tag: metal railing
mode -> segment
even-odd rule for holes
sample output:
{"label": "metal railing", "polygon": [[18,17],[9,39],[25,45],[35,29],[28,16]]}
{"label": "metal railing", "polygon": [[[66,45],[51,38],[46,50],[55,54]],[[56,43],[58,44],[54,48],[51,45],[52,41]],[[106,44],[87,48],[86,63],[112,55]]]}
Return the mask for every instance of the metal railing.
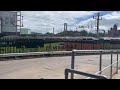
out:
{"label": "metal railing", "polygon": [[68,79],[68,75],[69,73],[73,73],[82,75],[93,78],[102,79],[107,79],[105,76],[93,74],[85,72],[79,71],[72,69],[70,69],[66,68],[65,71],[65,79]]}
{"label": "metal railing", "polygon": [[[110,78],[111,80],[113,75],[118,73],[119,67],[118,67],[120,59],[119,61],[118,59],[118,55],[120,52],[120,50],[74,50],[72,51],[71,64],[71,69],[67,69],[69,68],[65,69],[65,78],[68,79],[68,74],[70,71],[71,75],[71,79],[74,79],[74,74],[78,74],[86,76],[88,76],[87,80],[88,79],[95,77],[97,78],[97,76],[102,74],[102,72],[109,68],[110,68]],[[99,71],[94,74],[87,73],[85,72],[77,71],[74,69],[75,63],[75,57],[76,53],[99,53],[100,57],[99,64]],[[102,57],[103,53],[107,53],[112,55],[111,56],[110,65],[109,65],[102,69]],[[112,75],[113,71],[112,69],[114,68],[112,67],[114,64],[118,64],[116,66],[116,72],[113,74]],[[116,54],[117,54],[117,59],[114,63],[113,60],[113,53]],[[102,78],[100,77],[102,76],[98,77],[98,78]],[[91,76],[92,75],[94,76]]]}

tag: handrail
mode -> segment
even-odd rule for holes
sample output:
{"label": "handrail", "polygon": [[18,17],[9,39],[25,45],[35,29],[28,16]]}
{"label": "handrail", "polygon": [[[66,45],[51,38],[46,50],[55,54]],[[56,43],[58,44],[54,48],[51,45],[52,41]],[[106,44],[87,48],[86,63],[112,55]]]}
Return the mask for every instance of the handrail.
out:
{"label": "handrail", "polygon": [[99,71],[94,74],[99,74],[99,73],[104,71],[115,64],[120,61],[120,60],[119,60],[115,62],[111,65],[109,65],[104,68],[100,71]]}
{"label": "handrail", "polygon": [[68,75],[69,71],[71,73],[79,74],[85,76],[91,77],[92,78],[103,79],[107,79],[106,76],[98,75],[89,73],[76,70],[72,69],[70,69],[66,68],[65,71],[65,79],[68,79]]}
{"label": "handrail", "polygon": [[[100,71],[96,72],[95,75],[99,74],[106,70],[107,69],[120,61],[120,60],[119,60],[115,62],[111,65],[109,65],[104,68]],[[90,77],[86,78],[89,79],[90,79]]]}
{"label": "handrail", "polygon": [[[75,60],[75,53],[79,53],[77,52],[82,53],[88,52],[86,53],[96,52],[100,53],[100,58],[99,67],[99,71],[95,73],[95,75],[100,74],[104,71],[110,67],[111,67],[110,70],[110,77],[111,79],[113,75],[112,74],[112,66],[117,63],[116,72],[117,74],[118,72],[118,63],[120,60],[118,60],[118,53],[120,53],[120,49],[116,50],[104,50],[100,49],[102,50],[72,50],[71,64],[71,69],[74,69],[75,64],[74,66]],[[111,53],[111,64],[102,69],[102,56],[103,52]],[[117,55],[117,61],[113,62],[113,58],[112,60],[113,56],[113,53],[116,53]],[[74,72],[71,72],[71,79],[75,78],[74,77]]]}

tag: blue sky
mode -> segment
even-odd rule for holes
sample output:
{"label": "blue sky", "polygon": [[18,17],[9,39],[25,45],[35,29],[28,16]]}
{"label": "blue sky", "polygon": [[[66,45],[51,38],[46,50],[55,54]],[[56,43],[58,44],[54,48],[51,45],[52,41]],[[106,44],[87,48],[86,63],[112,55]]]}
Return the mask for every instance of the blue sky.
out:
{"label": "blue sky", "polygon": [[[93,15],[92,15],[85,17],[81,18],[83,17],[79,18],[80,17],[76,18],[77,20],[78,18],[79,22],[85,20],[86,20],[90,18],[94,18],[92,17],[97,15],[95,14]],[[104,15],[112,13],[111,11],[99,11],[101,15]]]}
{"label": "blue sky", "polygon": [[[96,16],[97,13],[100,12],[100,13],[102,16],[103,20],[100,20],[100,29],[102,29],[106,30],[106,31],[116,23],[118,23],[118,27],[119,29],[120,19],[120,13],[119,11],[22,11],[22,15],[24,16],[24,28],[28,28],[32,30],[31,31],[37,32],[41,33],[52,32],[52,28],[55,28],[55,33],[57,33],[61,31],[63,31],[63,25],[64,23],[68,23],[68,30],[76,30],[76,27],[80,26],[84,26],[87,27],[92,25],[93,26],[92,31],[94,32],[96,28],[95,27],[95,23],[96,21],[91,17]],[[91,29],[89,28],[84,28],[88,31],[91,31]],[[82,29],[78,29],[79,32]]]}

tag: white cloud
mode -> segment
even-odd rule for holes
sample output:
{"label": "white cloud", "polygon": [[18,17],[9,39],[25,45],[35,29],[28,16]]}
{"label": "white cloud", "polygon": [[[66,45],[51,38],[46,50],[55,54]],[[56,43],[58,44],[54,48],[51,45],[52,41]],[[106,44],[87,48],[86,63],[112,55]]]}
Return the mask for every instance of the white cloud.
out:
{"label": "white cloud", "polygon": [[[119,25],[120,27],[120,12],[118,11],[114,11],[112,12],[102,16],[102,20],[100,20],[100,29],[103,29],[107,32],[109,28],[110,30],[111,26],[112,28],[114,24],[118,24],[118,29],[120,29]],[[78,25],[82,25],[86,26],[89,25],[89,24],[94,26],[94,32],[96,28],[95,29],[96,23],[96,21],[94,19],[90,18],[86,20],[79,23]],[[89,31],[89,30],[88,29],[88,31]]]}
{"label": "white cloud", "polygon": [[74,28],[70,26],[73,25],[78,21],[76,18],[86,18],[88,16],[92,15],[97,12],[99,11],[22,11],[22,15],[24,16],[24,27],[30,28],[33,31],[37,32],[46,33],[48,30],[48,32],[52,32],[52,29],[54,26],[56,34],[59,31],[63,31],[63,25],[64,23],[68,23],[68,29],[72,28]]}
{"label": "white cloud", "polygon": [[[48,32],[52,32],[52,28],[55,28],[55,33],[62,31],[63,31],[63,25],[64,23],[68,23],[68,30],[73,29],[71,30],[75,30],[76,29],[75,26],[79,26],[83,25],[87,27],[88,25],[91,26],[91,25],[95,27],[90,29],[86,28],[85,29],[89,31],[92,30],[94,33],[96,28],[96,23],[95,19],[91,18],[85,18],[87,17],[95,15],[98,11],[22,11],[22,15],[24,16],[24,27],[29,28],[33,31],[38,32],[44,33]],[[102,16],[102,20],[100,20],[100,29],[103,29],[107,31],[107,30],[115,24],[117,23],[119,27],[120,25],[120,11],[114,11],[112,12],[111,10],[111,13],[106,14]],[[80,21],[81,19],[81,18],[86,20]],[[117,28],[120,29],[120,27]],[[77,29],[79,30],[80,30],[82,29]],[[80,20],[78,20],[79,18]]]}

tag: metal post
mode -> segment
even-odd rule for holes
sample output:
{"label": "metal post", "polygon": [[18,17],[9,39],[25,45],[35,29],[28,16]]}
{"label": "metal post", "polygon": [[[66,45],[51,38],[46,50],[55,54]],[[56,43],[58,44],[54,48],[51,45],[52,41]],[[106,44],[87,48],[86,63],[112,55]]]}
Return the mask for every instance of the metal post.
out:
{"label": "metal post", "polygon": [[116,74],[118,74],[118,50],[117,52],[117,63],[116,70]]}
{"label": "metal post", "polygon": [[[75,57],[75,53],[76,52],[72,51],[72,55],[71,62],[71,69],[74,69],[74,63]],[[71,79],[75,78],[74,77],[74,74],[72,72],[71,74]]]}
{"label": "metal post", "polygon": [[[103,70],[102,69],[102,49],[100,52],[100,58],[99,67],[99,71]],[[102,73],[101,71],[100,74]]]}
{"label": "metal post", "polygon": [[100,13],[98,13],[97,16],[97,38],[99,38],[99,19]]}
{"label": "metal post", "polygon": [[111,51],[111,63],[110,74],[110,79],[112,79],[112,63],[113,51]]}
{"label": "metal post", "polygon": [[99,38],[99,20],[102,20],[102,18],[100,18],[100,12],[99,14],[98,12],[96,17],[92,16],[94,17],[92,18],[97,20],[97,38]]}
{"label": "metal post", "polygon": [[68,79],[68,72],[65,68],[65,79]]}

